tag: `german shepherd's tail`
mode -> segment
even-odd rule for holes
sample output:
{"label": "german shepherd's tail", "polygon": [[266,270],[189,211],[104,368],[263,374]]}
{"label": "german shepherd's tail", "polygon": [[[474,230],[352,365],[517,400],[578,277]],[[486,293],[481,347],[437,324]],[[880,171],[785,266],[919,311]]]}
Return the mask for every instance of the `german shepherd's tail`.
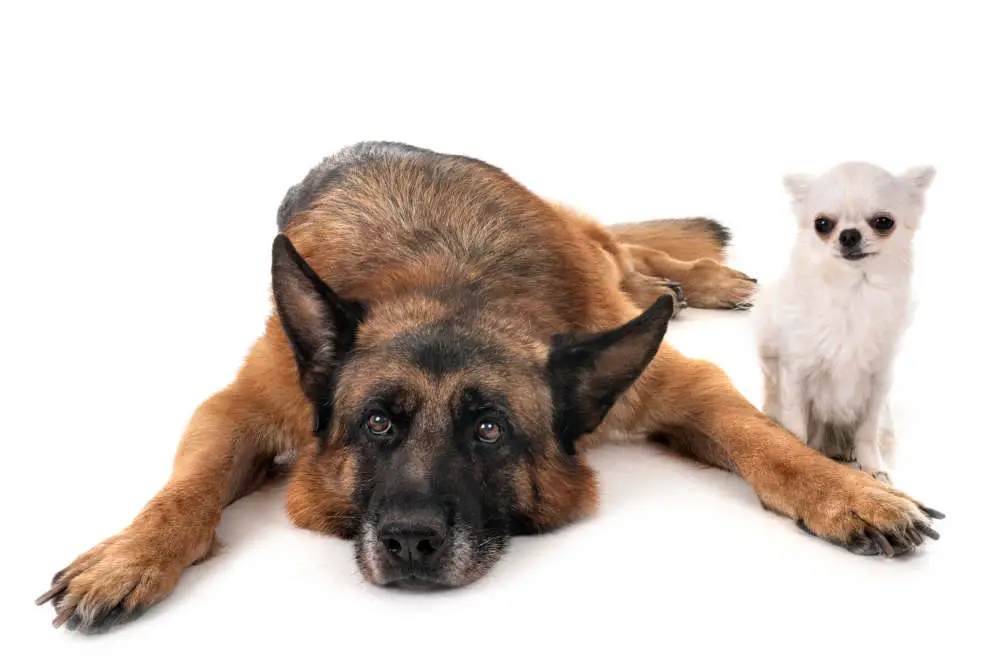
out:
{"label": "german shepherd's tail", "polygon": [[731,239],[731,233],[729,229],[715,220],[700,218],[661,219],[642,222],[617,224],[606,227],[619,243],[644,246],[665,252],[678,260],[692,261],[701,258],[709,258],[722,262]]}

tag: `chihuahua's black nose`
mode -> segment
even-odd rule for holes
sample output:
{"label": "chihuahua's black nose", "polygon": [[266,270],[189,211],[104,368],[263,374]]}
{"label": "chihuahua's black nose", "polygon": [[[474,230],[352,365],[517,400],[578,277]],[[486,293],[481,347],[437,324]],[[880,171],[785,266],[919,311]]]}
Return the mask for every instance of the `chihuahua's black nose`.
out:
{"label": "chihuahua's black nose", "polygon": [[378,538],[387,556],[402,565],[428,565],[432,563],[446,540],[448,531],[445,516],[430,512],[419,512],[394,514],[381,522],[378,528]]}
{"label": "chihuahua's black nose", "polygon": [[839,241],[842,247],[849,249],[855,247],[860,243],[862,236],[860,232],[856,229],[850,228],[852,229],[846,229],[841,232],[839,236]]}

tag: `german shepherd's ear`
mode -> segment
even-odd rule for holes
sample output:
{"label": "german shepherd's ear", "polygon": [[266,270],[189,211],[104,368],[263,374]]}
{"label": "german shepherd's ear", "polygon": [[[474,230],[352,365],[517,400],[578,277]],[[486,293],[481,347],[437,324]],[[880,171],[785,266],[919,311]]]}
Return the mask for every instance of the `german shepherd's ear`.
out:
{"label": "german shepherd's ear", "polygon": [[632,385],[656,354],[665,334],[674,306],[671,295],[664,295],[642,314],[618,328],[602,332],[581,334],[558,334],[554,336],[548,359],[548,371],[553,396],[555,433],[565,451],[574,454],[577,438],[596,430],[618,398]]}
{"label": "german shepherd's ear", "polygon": [[276,308],[281,324],[291,346],[298,369],[301,388],[314,406],[315,414],[314,431],[323,446],[332,418],[334,385],[338,366],[353,346],[357,328],[364,316],[364,307],[359,303],[343,299],[333,292],[311,268],[295,249],[286,235],[279,234],[274,241],[272,251],[272,289]]}

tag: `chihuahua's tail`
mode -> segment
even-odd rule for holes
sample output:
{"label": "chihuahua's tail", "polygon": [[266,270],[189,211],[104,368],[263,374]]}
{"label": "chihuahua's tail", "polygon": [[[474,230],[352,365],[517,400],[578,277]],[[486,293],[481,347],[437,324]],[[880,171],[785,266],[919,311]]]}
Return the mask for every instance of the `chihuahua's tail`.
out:
{"label": "chihuahua's tail", "polygon": [[720,262],[724,260],[726,251],[732,236],[728,228],[716,221],[708,218],[697,217],[677,219],[662,219],[633,223],[625,223],[612,225],[607,228],[620,243],[644,246],[665,252],[676,259],[691,261],[701,258],[709,258]]}

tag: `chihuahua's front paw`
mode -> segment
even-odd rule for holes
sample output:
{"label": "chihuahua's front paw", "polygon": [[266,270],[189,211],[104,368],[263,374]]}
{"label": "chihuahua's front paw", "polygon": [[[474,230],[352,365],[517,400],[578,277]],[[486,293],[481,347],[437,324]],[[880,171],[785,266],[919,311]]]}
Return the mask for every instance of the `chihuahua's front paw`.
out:
{"label": "chihuahua's front paw", "polygon": [[881,470],[868,470],[861,466],[861,470],[872,477],[876,480],[888,486],[894,486],[890,475],[887,471]]}

